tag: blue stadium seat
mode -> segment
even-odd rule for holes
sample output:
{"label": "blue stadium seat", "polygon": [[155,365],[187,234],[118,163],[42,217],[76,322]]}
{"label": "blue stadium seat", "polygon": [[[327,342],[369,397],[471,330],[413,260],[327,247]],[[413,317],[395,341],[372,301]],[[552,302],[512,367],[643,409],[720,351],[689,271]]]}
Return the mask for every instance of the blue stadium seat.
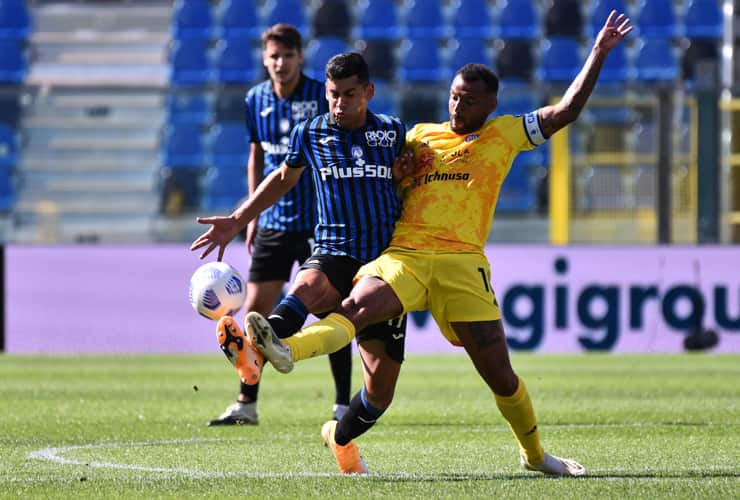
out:
{"label": "blue stadium seat", "polygon": [[374,96],[370,102],[369,107],[373,112],[385,114],[393,116],[398,116],[398,104],[396,101],[396,93],[388,84],[375,80],[375,92]]}
{"label": "blue stadium seat", "polygon": [[226,169],[237,170],[244,177],[249,151],[249,146],[245,126],[243,122],[230,121],[231,122],[221,122],[212,127],[207,138],[209,165],[220,170]]}
{"label": "blue stadium seat", "polygon": [[495,32],[487,1],[485,0],[457,0],[452,7],[452,35],[456,38],[491,38],[495,36]]}
{"label": "blue stadium seat", "polygon": [[216,35],[220,38],[251,38],[256,40],[260,37],[262,30],[257,2],[256,0],[221,0],[217,12]]}
{"label": "blue stadium seat", "polygon": [[440,0],[406,0],[404,4],[404,27],[406,37],[414,39],[423,38],[433,38],[437,39],[449,36],[450,32],[443,17],[442,8]]}
{"label": "blue stadium seat", "polygon": [[699,39],[713,39],[717,40],[721,39],[723,32],[723,25],[722,14],[717,0],[687,0],[685,8],[685,15],[684,19],[685,27],[685,34],[688,38]]}
{"label": "blue stadium seat", "polygon": [[334,37],[325,37],[323,38],[315,38],[310,41],[305,50],[305,57],[304,70],[307,75],[320,81],[325,80],[325,67],[327,62],[336,54],[348,52],[350,47],[345,40]]}
{"label": "blue stadium seat", "polygon": [[211,114],[209,102],[204,92],[182,92],[174,92],[168,95],[166,105],[167,119],[167,123],[172,124],[187,124],[203,126],[210,121]]}
{"label": "blue stadium seat", "polygon": [[207,171],[204,179],[202,207],[209,211],[227,211],[236,207],[247,195],[247,180],[244,168],[238,169],[224,169],[212,168]]}
{"label": "blue stadium seat", "polygon": [[496,71],[498,75],[502,80],[515,81],[522,83],[532,81],[534,70],[534,59],[532,46],[529,40],[523,39],[511,39],[505,41],[503,47],[500,48],[496,58]]}
{"label": "blue stadium seat", "polygon": [[590,11],[590,16],[588,21],[586,24],[586,34],[588,37],[595,38],[596,34],[600,31],[612,10],[615,10],[619,13],[628,13],[627,4],[625,0],[595,0]]}
{"label": "blue stadium seat", "polygon": [[456,40],[452,41],[452,46],[450,51],[449,64],[449,78],[465,64],[472,63],[478,63],[491,66],[491,58],[488,54],[485,42],[482,38],[459,38]]}
{"label": "blue stadium seat", "polygon": [[599,84],[612,84],[623,83],[628,79],[630,71],[630,64],[627,55],[626,47],[624,43],[619,43],[610,52],[600,72],[599,79]]}
{"label": "blue stadium seat", "polygon": [[262,66],[257,63],[256,53],[252,46],[252,40],[248,38],[225,38],[218,41],[215,50],[214,58],[215,62],[215,77],[219,82],[230,83],[243,83],[247,84],[252,82],[258,78]]}
{"label": "blue stadium seat", "polygon": [[27,71],[27,62],[22,40],[16,39],[0,39],[0,54],[3,54],[0,58],[0,82],[7,83],[20,83],[24,81]]}
{"label": "blue stadium seat", "polygon": [[304,36],[308,34],[308,25],[306,12],[304,4],[301,0],[269,0],[265,6],[265,22],[267,26],[271,26],[277,23],[288,23],[294,25]]}
{"label": "blue stadium seat", "polygon": [[667,81],[671,81],[676,79],[678,75],[678,68],[677,59],[671,41],[665,38],[647,37],[639,41],[634,63],[634,78],[638,81],[646,82]]}
{"label": "blue stadium seat", "polygon": [[0,167],[0,212],[9,212],[12,210],[15,200],[15,187],[12,169]]}
{"label": "blue stadium seat", "polygon": [[576,39],[568,37],[552,37],[545,40],[542,46],[538,76],[540,80],[552,83],[568,83],[572,81],[580,70],[583,62],[580,53],[580,48]]}
{"label": "blue stadium seat", "polygon": [[543,165],[542,155],[538,151],[520,153],[515,158],[511,168],[502,185],[496,208],[497,213],[515,213],[528,212],[534,209],[536,202],[536,187],[532,175],[534,168]]}
{"label": "blue stadium seat", "polygon": [[399,24],[397,8],[394,0],[364,0],[359,3],[355,26],[355,37],[361,39],[369,40],[380,39],[390,39],[394,40],[400,38],[402,34]]}
{"label": "blue stadium seat", "polygon": [[0,122],[0,168],[8,170],[16,166],[18,161],[18,144],[16,135],[13,129],[7,124]]}
{"label": "blue stadium seat", "polygon": [[24,0],[2,0],[0,3],[0,39],[8,39],[27,40],[32,30],[30,17],[28,9]]}
{"label": "blue stadium seat", "polygon": [[634,23],[636,31],[638,31],[640,36],[661,37],[676,37],[680,35],[680,27],[676,21],[676,14],[673,0],[642,0],[637,8],[636,19]]}
{"label": "blue stadium seat", "polygon": [[172,9],[172,15],[171,28],[172,34],[174,39],[195,38],[207,39],[212,36],[213,28],[213,18],[209,0],[176,0]]}
{"label": "blue stadium seat", "polygon": [[535,110],[538,106],[538,102],[533,90],[526,86],[522,86],[502,85],[499,92],[500,99],[498,101],[497,107],[492,114],[497,115],[502,115],[506,114],[517,115],[521,115]]}
{"label": "blue stadium seat", "polygon": [[436,43],[436,40],[423,38],[424,39],[409,39],[405,41],[404,46],[402,50],[398,72],[397,71],[398,80],[402,82],[416,82],[437,83],[441,82],[446,75],[442,61],[439,48]]}
{"label": "blue stadium seat", "polygon": [[166,127],[164,133],[162,149],[162,165],[173,169],[189,167],[201,167],[205,165],[205,156],[204,145],[200,126],[189,124],[174,124]]}
{"label": "blue stadium seat", "polygon": [[212,78],[206,43],[205,39],[195,38],[186,38],[174,41],[170,54],[170,80],[172,84],[184,86],[203,85],[209,83]]}
{"label": "blue stadium seat", "polygon": [[498,36],[503,39],[534,39],[539,37],[541,33],[540,23],[532,0],[508,0],[503,6],[498,13],[498,19],[496,25],[498,28]]}

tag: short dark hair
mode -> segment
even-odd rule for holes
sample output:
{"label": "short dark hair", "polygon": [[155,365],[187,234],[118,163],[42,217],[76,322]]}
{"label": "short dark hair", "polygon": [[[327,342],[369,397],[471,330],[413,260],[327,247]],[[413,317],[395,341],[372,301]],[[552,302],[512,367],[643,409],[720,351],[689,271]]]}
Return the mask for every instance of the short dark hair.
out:
{"label": "short dark hair", "polygon": [[352,52],[353,53],[344,53],[333,56],[328,62],[326,66],[326,79],[333,81],[348,78],[353,76],[357,76],[358,81],[363,84],[369,83],[369,71],[367,63],[361,54]]}
{"label": "short dark hair", "polygon": [[471,63],[465,65],[456,72],[455,76],[460,75],[464,81],[468,82],[479,81],[483,81],[487,92],[496,95],[499,88],[499,80],[495,73],[488,67],[482,64]]}
{"label": "short dark hair", "polygon": [[300,53],[302,50],[302,41],[301,34],[295,26],[285,23],[278,23],[268,28],[262,33],[261,38],[263,48],[265,48],[268,42],[272,41],[280,43],[287,47],[295,49]]}

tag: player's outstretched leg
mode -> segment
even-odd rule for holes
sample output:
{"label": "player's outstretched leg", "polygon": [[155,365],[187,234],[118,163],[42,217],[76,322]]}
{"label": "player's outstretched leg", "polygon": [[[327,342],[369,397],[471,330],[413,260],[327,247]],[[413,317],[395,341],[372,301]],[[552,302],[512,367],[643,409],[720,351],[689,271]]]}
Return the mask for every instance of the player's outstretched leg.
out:
{"label": "player's outstretched leg", "polygon": [[559,457],[544,453],[544,459],[540,464],[534,465],[528,463],[524,456],[520,456],[521,463],[524,468],[528,470],[541,472],[548,475],[565,476],[583,476],[585,473],[585,468],[579,463],[573,460]]}
{"label": "player's outstretched leg", "polygon": [[322,426],[321,433],[324,444],[332,450],[341,473],[346,474],[366,474],[368,470],[360,454],[358,447],[351,441],[344,445],[338,445],[335,441],[334,437],[337,424],[337,420],[329,420]]}
{"label": "player's outstretched leg", "polygon": [[252,402],[246,403],[241,401],[237,401],[231,405],[218,418],[208,422],[208,426],[243,425],[258,425],[257,402]]}
{"label": "player's outstretched leg", "polygon": [[224,316],[218,321],[217,328],[217,338],[221,349],[231,364],[235,366],[237,372],[242,382],[246,384],[255,384],[259,381],[264,362],[264,358],[256,348],[249,341],[232,316]]}
{"label": "player's outstretched leg", "polygon": [[284,344],[275,333],[269,322],[260,314],[256,312],[248,312],[245,317],[245,327],[249,340],[270,363],[274,366],[276,370],[282,373],[287,373],[291,371],[294,365],[292,355],[289,347]]}

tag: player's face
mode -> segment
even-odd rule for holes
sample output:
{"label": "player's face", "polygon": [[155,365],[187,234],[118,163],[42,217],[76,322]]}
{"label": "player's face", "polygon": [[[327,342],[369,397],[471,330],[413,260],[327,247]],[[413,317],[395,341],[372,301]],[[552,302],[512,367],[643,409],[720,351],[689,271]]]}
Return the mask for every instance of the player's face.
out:
{"label": "player's face", "polygon": [[302,52],[294,48],[289,47],[279,42],[271,40],[267,42],[263,51],[263,64],[267,70],[270,78],[274,82],[284,84],[289,84],[298,81],[303,61],[303,57]]}
{"label": "player's face", "polygon": [[357,75],[351,77],[337,80],[326,79],[326,97],[329,105],[329,109],[335,121],[340,125],[347,128],[357,128],[365,123],[368,103],[374,94],[374,86],[372,83],[364,84],[359,82]]}
{"label": "player's face", "polygon": [[458,134],[466,134],[479,129],[484,123],[489,114],[496,108],[496,97],[486,91],[485,83],[479,80],[470,82],[464,81],[461,75],[457,75],[452,82],[448,104],[451,130]]}

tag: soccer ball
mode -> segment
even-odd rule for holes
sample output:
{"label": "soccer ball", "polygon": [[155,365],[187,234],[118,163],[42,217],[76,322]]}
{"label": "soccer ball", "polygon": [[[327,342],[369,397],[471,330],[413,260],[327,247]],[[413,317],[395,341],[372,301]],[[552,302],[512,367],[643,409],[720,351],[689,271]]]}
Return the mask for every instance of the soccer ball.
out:
{"label": "soccer ball", "polygon": [[206,318],[216,321],[226,315],[235,315],[245,303],[246,297],[246,287],[243,278],[235,268],[225,262],[209,262],[199,267],[193,274],[190,280],[189,293],[189,300],[194,310]]}

